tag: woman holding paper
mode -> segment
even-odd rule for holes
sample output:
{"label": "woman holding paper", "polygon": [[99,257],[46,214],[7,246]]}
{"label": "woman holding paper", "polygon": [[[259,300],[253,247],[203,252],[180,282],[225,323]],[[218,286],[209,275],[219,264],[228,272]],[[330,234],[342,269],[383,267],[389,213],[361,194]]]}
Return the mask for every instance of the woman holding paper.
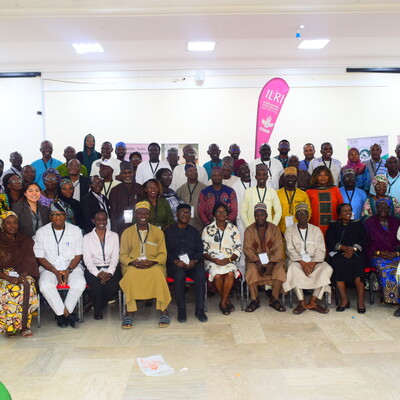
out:
{"label": "woman holding paper", "polygon": [[326,242],[330,258],[329,262],[334,271],[334,279],[336,282],[336,288],[339,292],[341,301],[336,310],[338,312],[342,312],[350,306],[346,291],[346,281],[354,282],[357,292],[357,307],[358,313],[365,313],[364,294],[364,270],[366,266],[365,254],[367,243],[367,235],[363,224],[359,221],[352,221],[352,208],[350,204],[343,203],[338,206],[337,211],[339,220],[330,224],[326,234]]}
{"label": "woman holding paper", "polygon": [[0,333],[5,333],[9,336],[13,336],[20,332],[23,337],[30,337],[33,333],[29,330],[32,319],[32,314],[38,307],[38,299],[35,284],[35,278],[39,276],[39,272],[35,256],[33,252],[33,240],[23,234],[18,232],[18,217],[13,211],[4,212],[0,217],[1,228],[0,237]]}
{"label": "woman holding paper", "polygon": [[212,223],[205,227],[202,234],[202,238],[204,251],[205,267],[209,275],[209,281],[213,282],[221,298],[219,308],[224,315],[228,315],[235,309],[229,300],[228,297],[236,278],[240,275],[237,266],[233,263],[241,256],[241,240],[237,227],[227,220],[229,211],[226,205],[222,203],[217,203],[213,208],[212,213],[215,219]]}

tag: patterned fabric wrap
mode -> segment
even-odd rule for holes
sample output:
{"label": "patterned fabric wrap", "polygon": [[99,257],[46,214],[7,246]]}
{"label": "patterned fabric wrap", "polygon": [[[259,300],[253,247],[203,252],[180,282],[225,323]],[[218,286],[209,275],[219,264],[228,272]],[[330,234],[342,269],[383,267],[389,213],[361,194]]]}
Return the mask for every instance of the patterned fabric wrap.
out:
{"label": "patterned fabric wrap", "polygon": [[396,277],[397,267],[400,261],[400,257],[396,257],[392,259],[385,259],[378,257],[373,257],[371,260],[371,266],[377,269],[378,272],[379,284],[383,297],[385,303],[394,304],[400,304],[399,288]]}

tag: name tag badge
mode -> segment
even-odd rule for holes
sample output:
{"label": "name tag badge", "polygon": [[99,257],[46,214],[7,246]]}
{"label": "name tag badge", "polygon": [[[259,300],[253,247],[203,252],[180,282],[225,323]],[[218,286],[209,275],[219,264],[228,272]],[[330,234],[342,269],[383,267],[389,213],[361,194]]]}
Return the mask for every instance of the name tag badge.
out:
{"label": "name tag badge", "polygon": [[191,206],[191,218],[194,218],[194,206]]}
{"label": "name tag badge", "polygon": [[309,254],[305,254],[303,255],[302,256],[302,260],[307,263],[311,262],[311,258]]}
{"label": "name tag badge", "polygon": [[133,219],[133,210],[131,209],[126,209],[128,210],[124,210],[124,222],[128,224],[132,223]]}
{"label": "name tag badge", "polygon": [[293,215],[288,215],[290,216],[285,216],[285,219],[286,227],[292,226],[294,223],[294,219]]}
{"label": "name tag badge", "polygon": [[179,255],[179,259],[184,262],[184,263],[188,265],[190,262],[190,260],[188,254],[184,253],[186,254],[183,254]]}
{"label": "name tag badge", "polygon": [[354,212],[352,212],[351,219],[352,220],[356,219],[355,218]]}
{"label": "name tag badge", "polygon": [[267,253],[263,252],[264,253],[259,253],[258,256],[261,263],[261,264],[265,265],[269,263],[269,258]]}

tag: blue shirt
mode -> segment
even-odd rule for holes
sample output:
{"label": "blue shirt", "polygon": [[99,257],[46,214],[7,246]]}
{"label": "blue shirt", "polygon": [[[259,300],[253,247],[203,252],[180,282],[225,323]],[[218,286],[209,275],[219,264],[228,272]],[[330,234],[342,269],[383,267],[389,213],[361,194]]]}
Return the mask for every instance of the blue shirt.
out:
{"label": "blue shirt", "polygon": [[309,171],[308,170],[310,162],[305,159],[303,160],[301,160],[298,167],[301,170]]}
{"label": "blue shirt", "polygon": [[221,160],[217,163],[212,162],[212,160],[211,160],[207,162],[202,166],[206,169],[208,175],[208,179],[212,178],[211,177],[211,172],[213,167],[218,166],[218,167],[222,167],[222,160]]}
{"label": "blue shirt", "polygon": [[42,176],[45,171],[49,168],[54,168],[54,169],[62,164],[62,162],[54,158],[52,158],[46,163],[41,159],[35,161],[30,165],[35,168],[36,171],[35,182],[37,182],[44,191],[45,188]]}
{"label": "blue shirt", "polygon": [[365,191],[359,188],[355,187],[355,190],[349,191],[345,191],[347,190],[343,186],[339,189],[342,195],[344,203],[349,203],[352,207],[354,215],[354,219],[356,220],[361,219],[361,217],[363,206],[366,200],[367,200],[367,196]]}

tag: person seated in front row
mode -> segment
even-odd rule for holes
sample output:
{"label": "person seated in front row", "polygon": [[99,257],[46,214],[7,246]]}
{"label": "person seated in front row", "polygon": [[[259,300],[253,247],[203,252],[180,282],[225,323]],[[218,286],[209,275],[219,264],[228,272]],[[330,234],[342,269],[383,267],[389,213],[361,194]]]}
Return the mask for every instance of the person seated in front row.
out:
{"label": "person seated in front row", "polygon": [[127,313],[122,322],[122,329],[131,329],[133,322],[133,316],[137,309],[136,300],[156,299],[156,309],[160,310],[161,314],[158,326],[161,328],[168,327],[170,323],[170,319],[167,308],[171,300],[170,292],[166,280],[166,270],[165,266],[167,259],[167,254],[164,235],[161,229],[149,223],[150,215],[150,205],[148,201],[137,202],[135,208],[136,224],[126,229],[123,233],[121,239],[120,258],[122,273],[123,277],[120,282],[120,286],[124,293],[126,298]]}
{"label": "person seated in front row", "polygon": [[[293,313],[298,315],[307,310],[315,311],[324,314],[328,313],[329,309],[323,307],[317,303],[317,299],[321,300],[325,292],[330,293],[330,280],[333,271],[329,264],[324,262],[326,251],[323,234],[319,228],[311,224],[307,223],[309,216],[309,205],[305,203],[300,203],[295,208],[295,215],[298,222],[288,227],[285,233],[286,246],[289,262],[286,281],[283,285],[283,289],[287,292],[294,289],[299,302]],[[304,299],[303,289],[314,290],[314,291],[307,304]]]}
{"label": "person seated in front row", "polygon": [[178,322],[186,322],[185,284],[187,277],[194,281],[195,289],[195,316],[202,322],[206,322],[208,318],[204,312],[205,284],[205,273],[203,265],[203,246],[199,232],[193,227],[189,225],[191,214],[191,206],[187,204],[180,204],[177,208],[177,216],[178,222],[166,229],[165,236],[168,255],[167,260],[167,271],[169,276],[174,279],[174,289],[178,312]]}
{"label": "person seated in front row", "polygon": [[[34,249],[35,255],[40,266],[40,271],[39,288],[45,298],[55,313],[58,326],[64,328],[69,325],[74,328],[79,321],[78,316],[73,312],[86,286],[83,269],[81,264],[83,239],[80,227],[78,227],[66,222],[66,210],[58,203],[52,203],[50,206],[50,223],[42,227],[36,232]],[[65,300],[63,301],[57,289],[57,285],[63,286],[68,285],[69,289]]]}
{"label": "person seated in front row", "polygon": [[284,269],[283,252],[283,245],[282,234],[277,226],[267,221],[268,215],[265,203],[257,203],[254,207],[254,217],[255,221],[245,230],[243,250],[246,257],[246,269],[245,276],[250,292],[251,302],[245,310],[247,312],[253,312],[260,307],[260,301],[258,293],[258,286],[264,285],[268,285],[272,286],[272,294],[269,305],[277,311],[282,312],[286,311],[285,307],[278,300],[282,287],[283,282],[286,280],[286,273]]}
{"label": "person seated in front row", "polygon": [[223,203],[216,202],[212,211],[215,220],[203,229],[202,236],[203,246],[204,252],[203,256],[206,261],[205,268],[209,275],[209,281],[213,282],[221,298],[219,308],[224,315],[228,315],[235,310],[229,299],[229,294],[233,286],[235,280],[239,275],[239,271],[237,267],[233,262],[241,256],[242,251],[240,235],[238,229],[233,223],[228,221],[228,207]]}
{"label": "person seated in front row", "polygon": [[120,269],[118,265],[119,257],[119,239],[118,234],[107,229],[107,215],[105,211],[101,210],[96,213],[94,217],[95,228],[83,238],[83,258],[86,268],[84,272],[94,306],[94,319],[99,320],[103,319],[102,309],[106,307],[110,299],[118,292],[121,275]]}
{"label": "person seated in front row", "polygon": [[39,275],[38,265],[33,252],[33,240],[29,237],[19,231],[19,221],[17,216],[13,211],[8,211],[0,214],[0,224],[1,228],[0,235],[0,333],[10,336],[15,336],[19,331],[22,337],[31,337],[32,333],[30,329],[32,318],[32,314],[38,307],[39,303],[36,288],[35,280]]}

